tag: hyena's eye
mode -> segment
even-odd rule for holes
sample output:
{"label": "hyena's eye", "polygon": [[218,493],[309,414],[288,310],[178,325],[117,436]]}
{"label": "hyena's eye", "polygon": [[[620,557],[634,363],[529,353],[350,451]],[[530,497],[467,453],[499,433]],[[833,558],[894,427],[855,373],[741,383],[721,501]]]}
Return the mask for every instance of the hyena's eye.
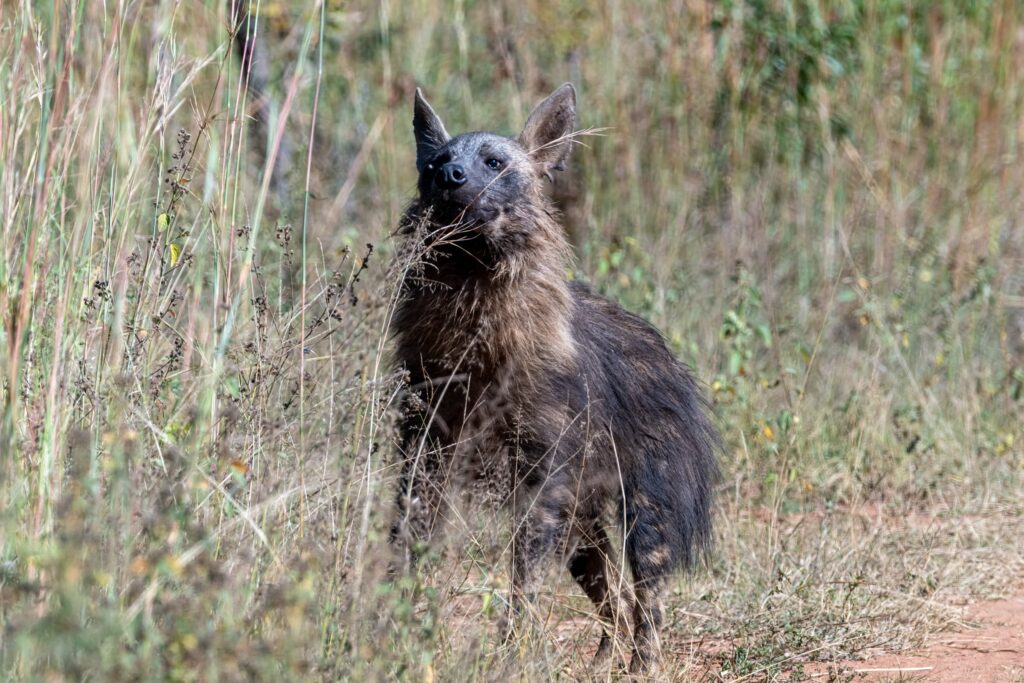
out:
{"label": "hyena's eye", "polygon": [[451,157],[450,153],[444,152],[427,163],[424,167],[426,171],[431,172],[444,165]]}
{"label": "hyena's eye", "polygon": [[486,165],[492,170],[496,170],[500,169],[503,165],[501,161],[495,158],[491,158],[486,161]]}

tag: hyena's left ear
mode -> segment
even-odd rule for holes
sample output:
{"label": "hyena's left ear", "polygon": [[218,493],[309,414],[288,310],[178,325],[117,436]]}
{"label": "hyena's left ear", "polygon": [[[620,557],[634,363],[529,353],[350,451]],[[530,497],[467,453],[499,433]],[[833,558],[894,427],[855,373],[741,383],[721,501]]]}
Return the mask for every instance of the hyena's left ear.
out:
{"label": "hyena's left ear", "polygon": [[576,112],[576,93],[571,83],[564,83],[534,109],[530,115],[517,141],[529,152],[531,158],[538,166],[543,174],[550,175],[553,170],[564,170],[564,164],[572,145],[572,134],[575,130]]}
{"label": "hyena's left ear", "polygon": [[432,108],[423,95],[421,89],[417,88],[415,92],[413,124],[417,155],[416,159],[417,171],[422,172],[425,166],[450,139],[442,121]]}

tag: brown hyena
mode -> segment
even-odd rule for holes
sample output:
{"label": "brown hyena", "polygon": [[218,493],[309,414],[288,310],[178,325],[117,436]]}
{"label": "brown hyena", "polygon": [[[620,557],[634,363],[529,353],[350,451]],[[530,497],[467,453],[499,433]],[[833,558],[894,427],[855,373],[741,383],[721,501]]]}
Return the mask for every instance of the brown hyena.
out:
{"label": "brown hyena", "polygon": [[[410,381],[403,425],[403,472],[392,539],[409,563],[440,526],[452,472],[462,472],[497,485],[514,516],[511,573],[513,626],[526,607],[541,560],[562,553],[573,577],[595,604],[605,623],[617,623],[619,601],[608,580],[616,564],[607,526],[618,523],[632,580],[632,671],[644,671],[658,657],[662,588],[676,568],[691,567],[710,543],[718,435],[708,416],[708,407],[689,370],[676,360],[656,328],[567,275],[572,254],[543,188],[543,178],[562,168],[572,145],[575,121],[575,90],[566,83],[535,108],[518,138],[475,131],[452,138],[418,89],[413,114],[419,194],[400,225],[406,255],[413,254],[393,323],[397,359]],[[604,629],[598,654],[608,653],[616,629]]]}

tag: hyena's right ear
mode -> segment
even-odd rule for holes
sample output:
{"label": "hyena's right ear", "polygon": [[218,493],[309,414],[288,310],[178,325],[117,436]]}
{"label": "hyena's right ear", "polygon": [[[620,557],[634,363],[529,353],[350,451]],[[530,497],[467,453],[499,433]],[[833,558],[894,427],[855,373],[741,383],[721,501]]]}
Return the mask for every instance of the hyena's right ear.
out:
{"label": "hyena's right ear", "polygon": [[537,106],[530,115],[518,139],[521,145],[526,149],[534,163],[540,167],[541,172],[550,177],[553,170],[564,170],[564,163],[571,149],[576,120],[576,93],[571,83],[565,83]]}
{"label": "hyena's right ear", "polygon": [[417,151],[416,160],[417,170],[422,172],[425,166],[436,154],[438,150],[450,140],[450,136],[446,130],[440,118],[434,111],[423,95],[421,89],[417,88],[415,92],[413,125]]}

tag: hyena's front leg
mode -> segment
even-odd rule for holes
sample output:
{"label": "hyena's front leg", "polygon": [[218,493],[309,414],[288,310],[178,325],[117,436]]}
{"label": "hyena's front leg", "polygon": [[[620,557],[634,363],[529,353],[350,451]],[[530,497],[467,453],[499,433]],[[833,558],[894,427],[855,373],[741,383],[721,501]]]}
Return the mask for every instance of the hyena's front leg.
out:
{"label": "hyena's front leg", "polygon": [[429,429],[418,429],[408,422],[404,427],[402,473],[396,499],[396,512],[390,535],[392,545],[400,555],[401,568],[405,570],[412,568],[431,542],[435,540],[441,531],[446,484],[446,474],[443,467],[439,441],[432,436]]}
{"label": "hyena's front leg", "polygon": [[537,581],[547,561],[565,545],[569,523],[572,490],[566,477],[551,476],[535,487],[519,484],[514,505],[514,520],[515,526],[512,549],[509,636],[513,635],[531,616],[530,611],[537,593]]}

